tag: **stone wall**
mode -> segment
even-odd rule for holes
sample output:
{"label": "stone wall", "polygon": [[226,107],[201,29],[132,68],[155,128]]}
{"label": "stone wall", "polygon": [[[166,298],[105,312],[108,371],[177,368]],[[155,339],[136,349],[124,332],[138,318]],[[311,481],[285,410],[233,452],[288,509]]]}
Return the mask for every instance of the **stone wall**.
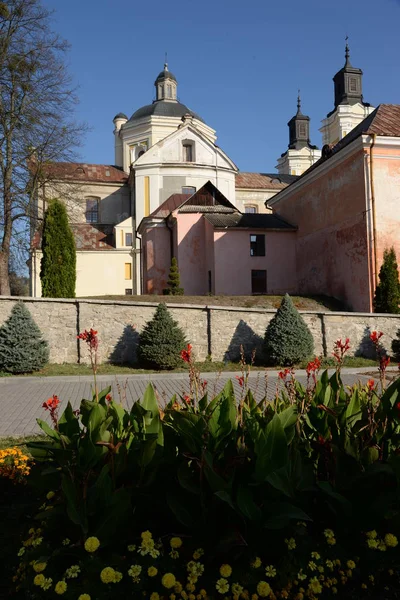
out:
{"label": "stone wall", "polygon": [[[50,361],[54,363],[88,362],[87,348],[76,340],[77,333],[91,326],[98,331],[100,342],[99,355],[101,363],[110,360],[117,363],[134,363],[140,333],[155,311],[156,303],[138,303],[92,300],[60,300],[29,298],[22,298],[50,346]],[[264,332],[275,311],[255,308],[238,308],[173,304],[167,305],[173,317],[182,328],[192,345],[197,358],[202,362],[210,354],[215,361],[236,360],[239,356],[241,343],[248,357],[254,348],[260,357]],[[330,355],[335,341],[340,338],[350,337],[351,351],[354,355],[372,356],[373,347],[369,340],[369,333],[375,329],[384,333],[382,340],[390,353],[391,342],[400,326],[400,315],[383,315],[363,313],[323,312],[300,311],[314,338],[316,355]],[[0,325],[6,320],[17,299],[3,296],[0,300]]]}

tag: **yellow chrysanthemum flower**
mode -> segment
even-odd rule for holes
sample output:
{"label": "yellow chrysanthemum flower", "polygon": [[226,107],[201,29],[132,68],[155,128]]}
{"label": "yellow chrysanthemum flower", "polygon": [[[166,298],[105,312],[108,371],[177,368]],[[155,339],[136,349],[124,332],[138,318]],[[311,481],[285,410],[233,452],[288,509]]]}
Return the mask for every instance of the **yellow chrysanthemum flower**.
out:
{"label": "yellow chrysanthemum flower", "polygon": [[51,579],[53,578],[45,578],[41,586],[41,588],[45,591],[46,591],[51,588],[53,580]]}
{"label": "yellow chrysanthemum flower", "polygon": [[40,573],[46,569],[47,563],[45,562],[36,562],[33,564],[33,568],[36,573]]}
{"label": "yellow chrysanthemum flower", "polygon": [[271,588],[269,584],[268,583],[264,581],[260,581],[257,586],[257,592],[260,597],[265,597],[269,596],[271,592]]}
{"label": "yellow chrysanthemum flower", "polygon": [[55,586],[55,590],[54,588],[55,593],[59,595],[63,595],[67,590],[67,586],[68,587],[66,582],[62,580],[63,581],[59,581]]}
{"label": "yellow chrysanthemum flower", "polygon": [[356,566],[355,562],[352,560],[348,560],[347,563],[347,567],[350,569],[354,569]]}
{"label": "yellow chrysanthemum flower", "polygon": [[250,566],[253,568],[257,569],[261,567],[262,563],[262,562],[260,557],[256,557],[254,561],[252,562]]}
{"label": "yellow chrysanthemum flower", "polygon": [[128,570],[128,574],[132,577],[137,578],[140,574],[142,570],[142,566],[135,564],[137,565],[131,565],[130,569]]}
{"label": "yellow chrysanthemum flower", "polygon": [[176,579],[174,575],[171,573],[167,573],[163,575],[161,582],[162,584],[165,588],[170,589],[174,587],[176,583]]}
{"label": "yellow chrysanthemum flower", "polygon": [[160,600],[160,597],[158,593],[157,592],[153,592],[150,597],[150,600]]}
{"label": "yellow chrysanthemum flower", "polygon": [[111,567],[106,567],[101,571],[100,576],[100,578],[102,582],[106,584],[115,582],[115,570]]}
{"label": "yellow chrysanthemum flower", "polygon": [[181,538],[179,537],[173,537],[172,539],[171,537],[170,544],[171,548],[176,549],[177,549],[181,547],[183,543]]}
{"label": "yellow chrysanthemum flower", "polygon": [[322,591],[322,587],[320,583],[316,577],[315,577],[311,579],[309,583],[309,589],[315,594],[320,594]]}
{"label": "yellow chrysanthemum flower", "polygon": [[39,574],[35,576],[33,581],[34,585],[38,586],[42,586],[45,580],[45,578],[43,574]]}
{"label": "yellow chrysanthemum flower", "polygon": [[55,496],[55,493],[53,491],[49,491],[46,496],[47,499],[50,500]]}
{"label": "yellow chrysanthemum flower", "polygon": [[370,539],[375,539],[377,538],[377,534],[376,530],[374,530],[366,532],[366,537]]}
{"label": "yellow chrysanthemum flower", "polygon": [[156,567],[152,566],[150,566],[147,571],[147,573],[149,577],[153,577],[157,575],[158,571],[158,569]]}
{"label": "yellow chrysanthemum flower", "polygon": [[224,578],[220,578],[216,583],[216,587],[217,591],[221,594],[224,594],[228,592],[230,587],[228,581]]}
{"label": "yellow chrysanthemum flower", "polygon": [[219,570],[221,576],[224,578],[230,577],[230,576],[232,573],[232,569],[230,565],[228,564],[222,564]]}
{"label": "yellow chrysanthemum flower", "polygon": [[289,550],[294,550],[296,547],[296,543],[294,538],[291,538],[287,539],[286,537],[285,542]]}
{"label": "yellow chrysanthemum flower", "polygon": [[66,570],[65,575],[66,578],[77,578],[81,571],[79,565],[72,565],[71,567]]}
{"label": "yellow chrysanthemum flower", "polygon": [[272,578],[276,576],[276,570],[274,566],[272,565],[270,565],[266,567],[265,572],[267,577],[271,577]]}
{"label": "yellow chrysanthemum flower", "polygon": [[398,544],[398,540],[396,536],[390,533],[389,533],[385,535],[384,539],[386,546],[391,547],[396,547]]}
{"label": "yellow chrysanthemum flower", "polygon": [[239,583],[233,583],[231,587],[232,594],[236,596],[240,596],[242,593],[244,589]]}
{"label": "yellow chrysanthemum flower", "polygon": [[96,551],[99,547],[100,546],[100,542],[97,537],[89,537],[85,542],[84,547],[87,552],[92,553]]}
{"label": "yellow chrysanthemum flower", "polygon": [[378,540],[377,540],[373,538],[369,538],[371,539],[367,539],[367,544],[370,549],[377,549],[379,544]]}
{"label": "yellow chrysanthemum flower", "polygon": [[89,594],[83,593],[85,594],[81,594],[78,598],[78,600],[91,600],[91,596]]}
{"label": "yellow chrysanthemum flower", "polygon": [[152,539],[152,535],[150,531],[149,532],[148,530],[141,533],[141,537],[144,541]]}

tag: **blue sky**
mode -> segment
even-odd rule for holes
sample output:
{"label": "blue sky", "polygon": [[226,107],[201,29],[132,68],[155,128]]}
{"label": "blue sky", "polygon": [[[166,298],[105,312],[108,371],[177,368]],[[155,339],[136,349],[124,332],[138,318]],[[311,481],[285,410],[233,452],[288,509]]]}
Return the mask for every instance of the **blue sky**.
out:
{"label": "blue sky", "polygon": [[150,103],[154,97],[154,81],[163,64],[166,50],[170,69],[177,76],[179,99],[217,130],[219,145],[243,171],[273,172],[277,157],[286,149],[288,141],[287,122],[296,111],[297,88],[301,89],[303,112],[311,117],[311,142],[321,147],[320,122],[333,107],[333,76],[344,64],[344,37],[349,34],[352,65],[363,69],[364,100],[376,106],[380,103],[400,103],[400,79],[399,74],[400,38],[398,31],[400,16],[400,0],[337,0],[333,3],[326,0],[282,0],[278,2],[263,0],[168,0],[139,1],[135,0],[43,0],[44,5],[55,10],[53,28],[72,44],[68,59],[70,71],[79,89],[80,104],[77,109],[77,118],[87,122],[91,128],[81,152],[83,161],[113,164],[114,158],[112,118],[121,110],[129,116],[140,106]]}

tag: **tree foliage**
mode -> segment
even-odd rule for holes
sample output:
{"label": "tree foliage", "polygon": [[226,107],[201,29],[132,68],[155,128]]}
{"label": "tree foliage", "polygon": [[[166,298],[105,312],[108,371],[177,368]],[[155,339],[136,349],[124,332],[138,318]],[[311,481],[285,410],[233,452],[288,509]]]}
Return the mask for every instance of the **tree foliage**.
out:
{"label": "tree foliage", "polygon": [[71,117],[76,99],[63,60],[69,45],[50,29],[51,13],[41,5],[40,0],[8,0],[0,3],[0,222],[0,294],[10,294],[8,267],[11,249],[26,242],[37,225],[37,220],[40,216],[37,211],[36,198],[43,194],[44,187],[54,178],[54,170],[47,168],[56,161],[70,161],[75,158],[74,149],[78,144],[85,127],[72,122]]}
{"label": "tree foliage", "polygon": [[185,348],[187,343],[184,334],[172,317],[165,304],[160,303],[157,307],[153,318],[148,322],[140,336],[138,354],[140,362],[145,366],[161,369],[172,369],[183,363],[179,353]]}
{"label": "tree foliage", "polygon": [[379,313],[387,313],[396,314],[400,312],[399,303],[400,305],[400,288],[398,267],[394,247],[384,250],[383,261],[379,274],[379,283],[376,287],[374,301],[374,312]]}
{"label": "tree foliage", "polygon": [[69,225],[67,212],[63,203],[57,200],[52,200],[46,212],[43,225],[41,270],[40,275],[42,286],[42,296],[53,298],[71,298],[75,297],[76,270],[76,252],[74,239],[72,231]]}
{"label": "tree foliage", "polygon": [[314,344],[312,335],[306,324],[295,307],[289,295],[287,293],[283,298],[281,304],[273,318],[267,326],[264,341],[264,353],[268,363],[278,365],[292,365],[300,361],[308,358],[313,352]]}
{"label": "tree foliage", "polygon": [[10,316],[0,328],[0,370],[12,373],[28,373],[39,370],[48,362],[49,354],[49,347],[47,342],[43,339],[41,331],[33,319],[28,309],[21,301],[14,305]]}
{"label": "tree foliage", "polygon": [[177,260],[174,256],[171,261],[171,265],[169,275],[167,282],[168,287],[163,291],[165,295],[184,295],[184,289],[180,287],[180,277]]}

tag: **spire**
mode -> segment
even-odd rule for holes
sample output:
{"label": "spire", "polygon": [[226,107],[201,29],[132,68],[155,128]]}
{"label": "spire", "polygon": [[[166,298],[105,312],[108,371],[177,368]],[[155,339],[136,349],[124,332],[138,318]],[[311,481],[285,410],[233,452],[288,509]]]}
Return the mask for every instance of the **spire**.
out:
{"label": "spire", "polygon": [[297,115],[301,115],[301,104],[300,89],[298,90],[297,105]]}
{"label": "spire", "polygon": [[167,52],[165,52],[165,58],[164,67],[164,71],[167,71],[168,73],[168,65],[167,56]]}
{"label": "spire", "polygon": [[167,57],[167,53],[165,53],[165,59],[163,71],[161,71],[155,81],[156,93],[156,101],[163,100],[173,101],[177,101],[177,81],[175,75],[169,71],[168,66]]}
{"label": "spire", "polygon": [[346,40],[345,51],[345,68],[347,67],[351,67],[350,58],[350,52],[348,42],[348,37],[346,34],[345,42]]}

